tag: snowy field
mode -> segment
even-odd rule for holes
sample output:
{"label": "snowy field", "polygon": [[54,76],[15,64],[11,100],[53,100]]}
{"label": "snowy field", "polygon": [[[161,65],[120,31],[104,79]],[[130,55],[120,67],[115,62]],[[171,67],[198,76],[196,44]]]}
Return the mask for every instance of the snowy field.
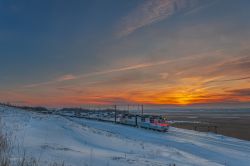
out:
{"label": "snowy field", "polygon": [[43,115],[24,111],[12,108],[4,107],[0,106],[0,116],[7,132],[11,133],[15,141],[15,146],[25,151],[28,156],[32,156],[38,159],[41,163],[45,163],[53,161],[63,162],[67,165],[78,166],[154,166],[170,166],[174,165],[179,166],[185,165],[190,166],[218,166],[222,165],[231,166],[250,166],[250,142],[214,134],[210,133],[204,133],[174,128],[170,128],[169,133],[162,133],[138,128],[88,120],[83,119],[69,118],[53,115]]}

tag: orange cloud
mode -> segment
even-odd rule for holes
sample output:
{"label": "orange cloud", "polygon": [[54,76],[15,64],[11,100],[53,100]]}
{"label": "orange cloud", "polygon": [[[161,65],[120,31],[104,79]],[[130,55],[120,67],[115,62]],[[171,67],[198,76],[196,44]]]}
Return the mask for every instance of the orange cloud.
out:
{"label": "orange cloud", "polygon": [[[107,104],[130,103],[165,105],[178,105],[180,106],[198,104],[225,103],[243,103],[250,102],[249,94],[250,82],[250,76],[248,75],[249,67],[248,65],[249,61],[249,57],[238,57],[233,59],[229,59],[222,57],[213,59],[214,57],[209,54],[202,54],[204,55],[186,57],[173,60],[169,60],[145,63],[117,68],[113,68],[106,70],[79,75],[65,75],[49,82],[45,82],[29,87],[17,89],[12,92],[1,92],[0,99],[18,104],[57,106],[77,106],[89,104]],[[217,57],[217,54],[212,54]],[[213,60],[208,61],[209,58]]]}

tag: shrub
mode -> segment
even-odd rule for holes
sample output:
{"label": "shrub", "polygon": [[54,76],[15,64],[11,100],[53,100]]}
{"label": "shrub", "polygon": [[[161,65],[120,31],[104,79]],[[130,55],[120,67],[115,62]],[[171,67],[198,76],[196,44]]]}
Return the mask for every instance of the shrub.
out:
{"label": "shrub", "polygon": [[[11,162],[11,158],[13,150],[12,142],[11,140],[11,136],[5,133],[3,129],[4,127],[4,126],[0,118],[0,166],[44,166],[43,164],[39,164],[38,160],[32,157],[30,157],[26,156],[26,153],[23,153],[23,155],[20,155],[20,157],[15,163]],[[56,163],[51,163],[47,165],[49,166],[65,166],[64,163],[60,164],[55,162]]]}

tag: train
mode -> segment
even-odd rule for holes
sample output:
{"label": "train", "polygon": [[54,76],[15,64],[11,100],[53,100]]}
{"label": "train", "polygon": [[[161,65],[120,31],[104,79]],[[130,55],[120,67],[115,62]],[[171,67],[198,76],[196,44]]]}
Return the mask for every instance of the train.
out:
{"label": "train", "polygon": [[167,120],[166,116],[162,116],[146,115],[139,115],[125,114],[119,119],[119,123],[127,125],[129,125],[142,128],[154,130],[163,132],[167,132],[170,126],[170,125],[167,121]]}
{"label": "train", "polygon": [[136,127],[153,130],[163,132],[167,132],[169,129],[170,125],[167,120],[167,116],[149,115],[139,115],[131,114],[127,112],[122,112],[102,111],[75,111],[69,110],[71,111],[65,111],[60,113],[60,115],[73,117],[90,119],[95,120],[109,122]]}

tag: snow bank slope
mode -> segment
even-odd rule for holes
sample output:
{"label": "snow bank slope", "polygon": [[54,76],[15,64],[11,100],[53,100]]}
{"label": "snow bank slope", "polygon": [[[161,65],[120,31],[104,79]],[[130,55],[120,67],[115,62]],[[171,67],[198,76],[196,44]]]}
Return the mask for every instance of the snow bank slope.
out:
{"label": "snow bank slope", "polygon": [[119,165],[123,166],[132,165],[138,166],[142,165],[163,166],[168,166],[171,164],[181,165],[214,166],[220,165],[245,166],[250,165],[250,142],[231,138],[213,134],[208,134],[173,128],[167,133],[160,133],[152,131],[114,124],[74,118],[66,118],[58,116],[53,116],[41,115],[20,110],[0,106],[0,115],[8,131],[12,131],[17,138],[16,144],[21,145],[25,150],[28,155],[38,158],[41,162],[58,161],[64,161],[66,165],[83,166],[87,165],[92,166],[103,166],[108,165],[115,166]]}

